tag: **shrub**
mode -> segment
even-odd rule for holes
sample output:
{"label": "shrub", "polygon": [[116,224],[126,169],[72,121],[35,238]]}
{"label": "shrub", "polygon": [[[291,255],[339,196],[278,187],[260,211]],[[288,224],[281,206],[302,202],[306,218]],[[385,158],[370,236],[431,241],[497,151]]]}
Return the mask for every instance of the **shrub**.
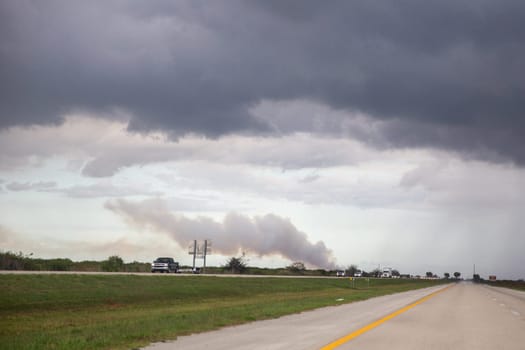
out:
{"label": "shrub", "polygon": [[124,271],[124,264],[123,259],[116,255],[112,256],[111,256],[106,260],[102,262],[102,270],[106,272],[117,272]]}

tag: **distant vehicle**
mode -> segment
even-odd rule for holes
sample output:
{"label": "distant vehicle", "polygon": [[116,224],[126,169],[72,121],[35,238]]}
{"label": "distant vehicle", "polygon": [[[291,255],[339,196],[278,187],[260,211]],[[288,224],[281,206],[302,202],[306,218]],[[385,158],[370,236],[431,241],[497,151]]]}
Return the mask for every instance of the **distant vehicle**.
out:
{"label": "distant vehicle", "polygon": [[387,267],[385,268],[383,268],[381,277],[384,278],[391,278],[392,276],[392,269]]}
{"label": "distant vehicle", "polygon": [[336,272],[336,276],[339,277],[344,277],[346,274],[344,270],[337,270]]}
{"label": "distant vehicle", "polygon": [[196,274],[200,274],[202,272],[202,268],[198,267],[192,268],[183,267],[185,268],[179,268],[178,272],[181,273]]}
{"label": "distant vehicle", "polygon": [[354,277],[362,277],[363,272],[361,271],[363,270],[357,269],[354,273]]}
{"label": "distant vehicle", "polygon": [[174,261],[174,259],[170,257],[158,257],[151,265],[151,272],[153,273],[158,272],[167,273],[174,272],[172,273],[177,273],[179,269],[179,263]]}

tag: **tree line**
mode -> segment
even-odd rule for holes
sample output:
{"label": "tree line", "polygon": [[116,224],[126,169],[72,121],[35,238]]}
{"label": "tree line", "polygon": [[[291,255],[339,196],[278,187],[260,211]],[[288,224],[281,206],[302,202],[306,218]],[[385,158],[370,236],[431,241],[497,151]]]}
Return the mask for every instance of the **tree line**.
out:
{"label": "tree line", "polygon": [[136,262],[125,263],[118,255],[111,256],[102,261],[82,261],[76,262],[66,258],[56,258],[50,259],[34,258],[32,253],[26,254],[19,252],[0,252],[0,269],[5,270],[47,271],[71,271],[94,272],[149,272],[151,268],[150,263]]}
{"label": "tree line", "polygon": [[[56,258],[50,259],[34,258],[32,253],[28,254],[6,251],[8,252],[0,252],[0,269],[5,270],[53,271],[74,271],[97,272],[151,272],[151,264],[136,261],[125,263],[121,257],[117,255],[113,255],[104,260],[100,261],[85,260],[77,262],[67,258]],[[282,268],[262,268],[249,266],[247,257],[244,254],[237,257],[230,257],[223,265],[215,267],[206,267],[206,273],[215,274],[231,273],[236,274],[279,275],[294,275],[327,276],[334,275],[335,271],[320,269],[307,269],[304,263],[299,261],[294,262],[287,266]],[[357,265],[351,265],[344,270],[346,276],[354,276],[358,270],[361,272],[361,277],[381,277],[382,271],[377,268],[368,272],[359,270]],[[413,277],[409,275],[403,275],[397,270],[393,269],[391,272],[393,277]],[[435,274],[430,271],[426,273],[426,277],[431,278],[438,278]],[[454,272],[453,275],[457,280],[462,274],[458,272]],[[447,271],[443,277],[449,279],[450,275]]]}

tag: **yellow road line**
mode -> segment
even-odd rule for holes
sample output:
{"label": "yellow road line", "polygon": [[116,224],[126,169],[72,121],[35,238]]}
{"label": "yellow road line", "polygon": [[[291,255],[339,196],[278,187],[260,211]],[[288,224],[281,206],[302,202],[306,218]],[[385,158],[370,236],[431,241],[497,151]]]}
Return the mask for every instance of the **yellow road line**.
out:
{"label": "yellow road line", "polygon": [[334,349],[343,344],[369,331],[387,321],[401,314],[418,305],[440,293],[451,287],[452,286],[447,287],[432,293],[420,299],[415,302],[404,307],[388,315],[365,326],[335,341],[321,348],[321,350],[330,350]]}

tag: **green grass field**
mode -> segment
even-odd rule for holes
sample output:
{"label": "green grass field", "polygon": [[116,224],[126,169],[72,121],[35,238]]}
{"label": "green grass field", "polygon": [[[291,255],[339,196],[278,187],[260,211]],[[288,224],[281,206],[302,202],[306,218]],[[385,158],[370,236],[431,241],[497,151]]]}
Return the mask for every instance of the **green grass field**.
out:
{"label": "green grass field", "polygon": [[174,339],[178,336],[258,320],[272,318],[315,308],[360,300],[376,296],[436,285],[439,281],[379,279],[371,279],[369,288],[364,279],[357,281],[354,289],[348,278],[244,278],[195,276],[73,275],[51,274],[47,275],[0,275],[0,349],[129,349],[143,346],[155,341]]}
{"label": "green grass field", "polygon": [[494,282],[485,281],[486,284],[490,286],[502,287],[507,288],[523,291],[525,291],[525,283],[523,280],[519,281],[503,280],[501,281],[492,281]]}

